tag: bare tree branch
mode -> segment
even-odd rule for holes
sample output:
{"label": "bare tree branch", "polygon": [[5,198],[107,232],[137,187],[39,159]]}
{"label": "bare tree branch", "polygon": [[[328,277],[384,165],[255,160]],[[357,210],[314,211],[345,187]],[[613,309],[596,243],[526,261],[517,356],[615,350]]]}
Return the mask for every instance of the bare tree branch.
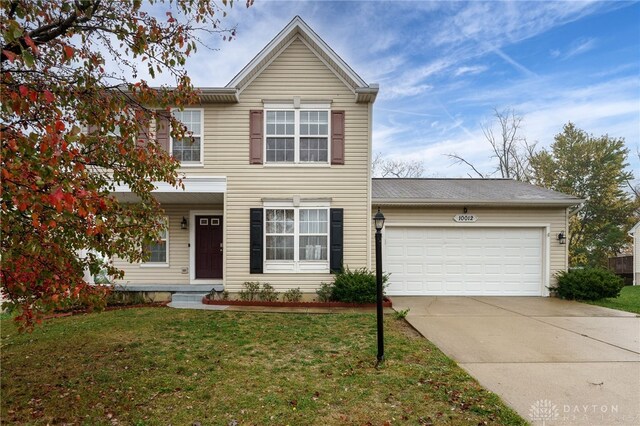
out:
{"label": "bare tree branch", "polygon": [[[489,177],[484,175],[473,165],[473,164],[466,160],[462,157],[456,154],[446,154],[448,157],[454,160],[454,164],[465,164],[471,168],[480,178],[484,178]],[[469,178],[474,177],[470,175],[472,174],[468,174]]]}
{"label": "bare tree branch", "polygon": [[[498,172],[501,177],[525,181],[530,181],[531,170],[529,160],[534,152],[536,144],[529,144],[525,137],[521,136],[523,122],[523,118],[517,115],[513,109],[507,109],[501,112],[494,108],[494,121],[481,125],[482,133],[491,147],[491,158],[497,161],[494,171],[490,173],[482,173],[468,160],[456,153],[446,155],[457,164],[464,164],[468,166],[481,178],[486,178]],[[496,123],[498,128],[494,130]]]}
{"label": "bare tree branch", "polygon": [[384,159],[381,153],[376,153],[372,161],[372,175],[382,177],[407,178],[418,178],[424,176],[424,165],[421,161],[415,160],[402,160]]}

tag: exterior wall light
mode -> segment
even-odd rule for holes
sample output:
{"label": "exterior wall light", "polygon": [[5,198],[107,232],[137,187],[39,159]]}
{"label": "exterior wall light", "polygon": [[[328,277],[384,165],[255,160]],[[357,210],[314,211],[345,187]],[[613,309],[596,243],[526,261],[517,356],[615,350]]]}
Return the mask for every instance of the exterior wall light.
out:
{"label": "exterior wall light", "polygon": [[183,216],[182,220],[180,224],[181,225],[181,229],[185,230],[188,229],[188,222],[186,218],[186,217]]}
{"label": "exterior wall light", "polygon": [[561,232],[557,234],[557,239],[560,245],[561,244],[566,244],[566,237],[564,231],[561,231]]}

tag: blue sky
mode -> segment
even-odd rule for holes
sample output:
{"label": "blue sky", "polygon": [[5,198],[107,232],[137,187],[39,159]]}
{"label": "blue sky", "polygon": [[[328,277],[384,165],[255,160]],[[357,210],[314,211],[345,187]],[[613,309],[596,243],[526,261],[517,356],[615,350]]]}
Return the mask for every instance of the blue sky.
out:
{"label": "blue sky", "polygon": [[630,159],[632,170],[640,176],[640,164],[636,152],[640,146],[640,3],[606,2],[391,2],[369,1],[331,2],[257,1],[248,10],[238,1],[224,23],[238,27],[237,39],[230,43],[213,40],[209,44],[220,49],[213,51],[202,49],[189,61],[187,68],[196,86],[223,86],[296,15],[300,15],[328,44],[368,82],[380,84],[380,92],[374,108],[374,150],[389,158],[418,159],[424,162],[427,176],[448,177],[467,176],[468,168],[453,164],[444,154],[455,153],[463,155],[485,172],[492,171],[489,148],[482,135],[481,125],[491,119],[493,109],[512,108],[524,118],[523,135],[540,146],[549,146],[567,121],[571,121],[589,133],[623,137],[633,155]]}

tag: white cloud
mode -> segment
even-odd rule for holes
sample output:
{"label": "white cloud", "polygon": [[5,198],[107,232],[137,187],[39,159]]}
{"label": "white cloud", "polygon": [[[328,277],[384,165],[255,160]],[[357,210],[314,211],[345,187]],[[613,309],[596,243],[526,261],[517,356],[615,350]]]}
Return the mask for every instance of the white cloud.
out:
{"label": "white cloud", "polygon": [[576,40],[564,51],[558,48],[550,50],[550,55],[555,58],[560,58],[561,60],[565,60],[575,56],[580,55],[592,50],[597,46],[598,42],[597,38],[588,37],[590,38],[580,38]]}
{"label": "white cloud", "polygon": [[455,70],[454,75],[456,76],[469,75],[473,75],[481,73],[487,70],[488,68],[487,66],[477,65],[475,66],[465,66],[459,67]]}

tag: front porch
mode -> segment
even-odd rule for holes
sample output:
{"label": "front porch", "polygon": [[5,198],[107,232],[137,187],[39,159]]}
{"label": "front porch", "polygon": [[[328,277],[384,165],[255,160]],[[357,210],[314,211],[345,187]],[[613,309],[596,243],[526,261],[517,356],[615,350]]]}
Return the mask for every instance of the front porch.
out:
{"label": "front porch", "polygon": [[[124,278],[115,282],[118,291],[181,293],[189,292],[206,293],[213,289],[220,291],[224,288],[225,272],[225,261],[226,225],[225,221],[226,177],[189,177],[183,179],[184,189],[178,189],[162,183],[157,184],[153,194],[164,210],[167,220],[167,229],[162,240],[150,246],[151,256],[147,262],[130,263],[120,259],[114,259],[114,264],[125,272]],[[135,203],[139,199],[126,187],[117,187],[114,195],[122,202]]]}

